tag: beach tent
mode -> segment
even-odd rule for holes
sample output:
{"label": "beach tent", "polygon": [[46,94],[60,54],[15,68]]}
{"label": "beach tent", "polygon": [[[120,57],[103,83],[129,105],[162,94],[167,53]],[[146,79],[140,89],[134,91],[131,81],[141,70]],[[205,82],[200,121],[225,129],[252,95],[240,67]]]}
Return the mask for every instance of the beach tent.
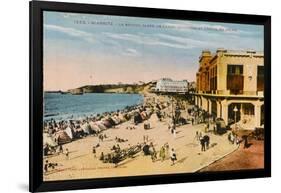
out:
{"label": "beach tent", "polygon": [[125,117],[125,114],[120,114],[119,117],[120,121],[123,122],[127,121]]}
{"label": "beach tent", "polygon": [[46,145],[53,147],[57,146],[58,145],[54,138],[52,137],[53,136],[47,133],[43,133],[43,144]]}
{"label": "beach tent", "polygon": [[115,121],[110,117],[109,118],[108,116],[107,121],[109,121],[112,126],[116,125]]}
{"label": "beach tent", "polygon": [[58,144],[59,145],[67,143],[72,141],[71,140],[71,139],[64,130],[58,130],[60,131],[56,132],[55,137],[56,141]]}
{"label": "beach tent", "polygon": [[75,130],[75,137],[79,137],[78,138],[82,136],[84,136],[85,132],[83,130],[79,125]]}
{"label": "beach tent", "polygon": [[143,120],[146,120],[148,118],[146,112],[144,111],[143,110],[140,114]]}
{"label": "beach tent", "polygon": [[71,139],[75,138],[74,137],[74,133],[73,130],[69,127],[68,126],[65,130],[65,131],[70,138]]}
{"label": "beach tent", "polygon": [[97,121],[96,123],[100,130],[102,131],[107,129],[105,125],[104,125],[102,121]]}
{"label": "beach tent", "polygon": [[132,115],[133,114],[128,113],[124,113],[126,114],[123,114],[123,116],[127,121],[131,119]]}
{"label": "beach tent", "polygon": [[84,132],[84,133],[89,134],[91,134],[91,129],[89,124],[88,123],[84,123],[84,125],[83,123],[81,127]]}
{"label": "beach tent", "polygon": [[120,118],[119,120],[117,116],[114,116],[110,118],[114,121],[115,125],[121,124],[120,123]]}
{"label": "beach tent", "polygon": [[103,120],[103,124],[108,128],[111,128],[112,126],[112,125],[108,119],[104,119],[106,120]]}
{"label": "beach tent", "polygon": [[151,108],[147,108],[146,111],[147,116],[151,116],[151,115],[153,111],[153,109]]}
{"label": "beach tent", "polygon": [[149,147],[150,149],[149,145],[145,144],[147,145],[144,145],[142,149],[145,156],[146,155],[150,155]]}
{"label": "beach tent", "polygon": [[135,112],[134,117],[134,123],[137,124],[142,122],[142,118],[139,112]]}
{"label": "beach tent", "polygon": [[96,123],[97,122],[92,122],[92,121],[88,124],[90,124],[91,130],[95,133],[101,132],[100,131],[100,129]]}

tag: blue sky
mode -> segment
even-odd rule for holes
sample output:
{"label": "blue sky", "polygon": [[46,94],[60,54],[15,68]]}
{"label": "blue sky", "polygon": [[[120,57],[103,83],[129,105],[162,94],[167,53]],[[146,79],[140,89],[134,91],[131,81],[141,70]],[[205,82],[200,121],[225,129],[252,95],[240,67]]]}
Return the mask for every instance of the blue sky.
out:
{"label": "blue sky", "polygon": [[263,26],[253,25],[206,22],[190,21],[128,17],[53,12],[44,11],[44,86],[45,90],[64,90],[88,84],[101,84],[122,82],[127,83],[142,81],[146,82],[164,77],[168,77],[179,80],[184,79],[191,81],[195,80],[195,75],[198,68],[198,58],[202,50],[207,49],[213,52],[219,48],[239,50],[253,49],[259,51],[263,51]]}

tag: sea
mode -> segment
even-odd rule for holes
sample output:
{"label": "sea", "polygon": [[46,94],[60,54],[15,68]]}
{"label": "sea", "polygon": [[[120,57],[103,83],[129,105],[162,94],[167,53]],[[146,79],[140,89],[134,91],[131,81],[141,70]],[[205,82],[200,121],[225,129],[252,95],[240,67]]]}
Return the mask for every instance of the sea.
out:
{"label": "sea", "polygon": [[133,106],[138,105],[143,103],[143,96],[139,94],[127,94],[105,93],[85,93],[82,95],[78,95],[55,93],[44,93],[44,120],[48,120],[53,119],[58,121],[61,120],[75,120],[83,118],[87,116],[94,116],[98,114],[101,114],[105,112],[115,112],[118,110],[122,110],[129,106]]}

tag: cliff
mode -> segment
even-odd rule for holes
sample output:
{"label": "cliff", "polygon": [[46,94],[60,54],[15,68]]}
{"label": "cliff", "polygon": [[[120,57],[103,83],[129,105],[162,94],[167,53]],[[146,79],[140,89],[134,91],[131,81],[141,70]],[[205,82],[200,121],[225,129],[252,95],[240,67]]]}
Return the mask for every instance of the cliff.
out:
{"label": "cliff", "polygon": [[148,82],[150,83],[145,83],[141,85],[133,84],[118,84],[96,85],[88,85],[77,88],[67,90],[72,94],[89,93],[131,93],[144,93],[151,92],[151,88],[156,85],[153,84],[155,83]]}

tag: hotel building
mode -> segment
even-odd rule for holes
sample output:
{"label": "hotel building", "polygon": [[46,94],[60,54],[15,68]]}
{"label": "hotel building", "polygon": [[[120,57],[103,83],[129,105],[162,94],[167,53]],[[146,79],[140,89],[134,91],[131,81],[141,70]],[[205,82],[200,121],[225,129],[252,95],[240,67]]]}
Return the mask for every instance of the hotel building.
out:
{"label": "hotel building", "polygon": [[156,92],[169,93],[187,93],[188,91],[188,84],[187,80],[177,81],[173,80],[169,78],[163,78],[157,81],[155,90]]}
{"label": "hotel building", "polygon": [[256,127],[261,127],[264,122],[264,57],[263,52],[257,52],[252,50],[246,51],[237,51],[221,49],[218,49],[214,55],[209,51],[203,51],[199,59],[199,69],[196,75],[196,92],[194,95],[196,105],[217,117],[223,118],[226,124],[237,123],[244,129],[253,129]]}

